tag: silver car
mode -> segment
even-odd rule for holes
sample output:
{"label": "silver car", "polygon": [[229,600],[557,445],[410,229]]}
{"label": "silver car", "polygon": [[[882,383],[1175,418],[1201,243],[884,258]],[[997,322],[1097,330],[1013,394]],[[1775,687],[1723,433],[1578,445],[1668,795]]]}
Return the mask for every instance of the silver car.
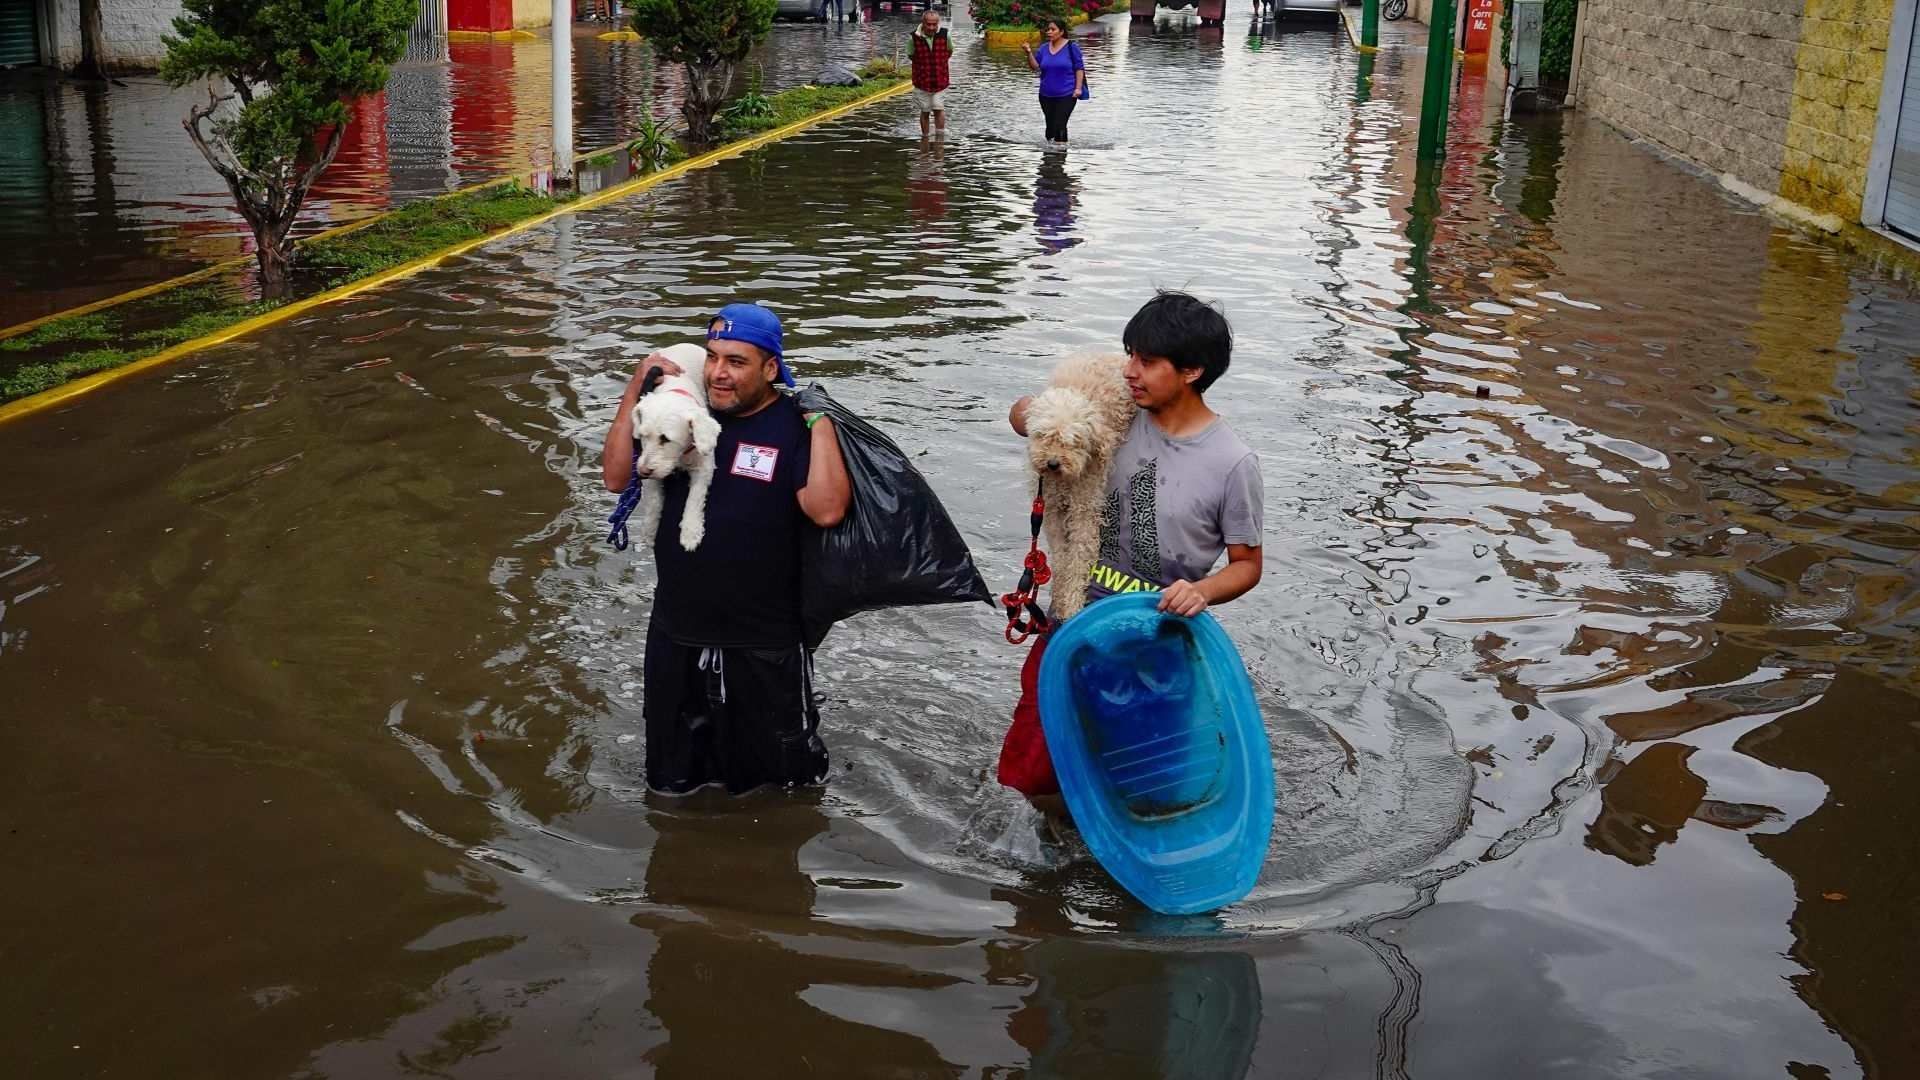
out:
{"label": "silver car", "polygon": [[799,19],[825,19],[829,0],[776,0],[776,17]]}
{"label": "silver car", "polygon": [[1284,16],[1288,14],[1309,12],[1317,14],[1338,17],[1342,0],[1269,0],[1265,8],[1275,16]]}

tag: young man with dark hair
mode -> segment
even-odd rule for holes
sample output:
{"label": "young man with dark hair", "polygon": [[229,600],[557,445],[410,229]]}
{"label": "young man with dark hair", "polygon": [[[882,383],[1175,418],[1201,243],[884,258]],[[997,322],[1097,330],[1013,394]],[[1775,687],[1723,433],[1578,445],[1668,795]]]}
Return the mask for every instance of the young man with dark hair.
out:
{"label": "young man with dark hair", "polygon": [[[1185,293],[1162,291],[1140,309],[1126,326],[1121,341],[1130,358],[1123,374],[1139,410],[1112,463],[1102,517],[1099,556],[1086,587],[1089,602],[1120,592],[1158,590],[1161,610],[1188,617],[1241,596],[1257,584],[1262,574],[1263,489],[1257,456],[1205,402],[1204,393],[1229,369],[1233,332],[1221,312]],[[1023,670],[1021,696],[1003,746],[998,779],[1034,798],[1059,792],[1039,723],[1035,691],[1044,636],[1033,646]],[[1028,397],[1014,404],[1008,419],[1016,432],[1025,437]],[[1075,588],[1077,583],[1055,580],[1053,589]]]}
{"label": "young man with dark hair", "polygon": [[[729,304],[708,324],[705,376],[709,409],[720,424],[704,540],[693,552],[681,548],[678,529],[690,486],[684,470],[667,477],[653,553],[658,575],[644,658],[645,782],[655,790],[676,794],[717,782],[736,794],[767,783],[800,784],[823,780],[828,764],[812,693],[812,658],[803,645],[800,594],[800,549],[807,529],[832,527],[844,517],[851,500],[850,482],[830,418],[806,414],[773,384],[794,384],[783,358],[781,323],[771,310],[751,304]],[[632,417],[648,368],[681,373],[673,362],[656,353],[638,366],[623,397],[603,449],[603,481],[609,491],[624,491],[633,472]]]}

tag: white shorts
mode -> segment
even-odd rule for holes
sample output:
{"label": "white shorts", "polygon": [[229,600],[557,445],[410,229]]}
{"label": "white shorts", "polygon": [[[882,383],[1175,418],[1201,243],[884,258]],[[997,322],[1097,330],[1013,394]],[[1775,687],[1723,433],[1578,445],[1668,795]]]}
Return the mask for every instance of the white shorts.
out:
{"label": "white shorts", "polygon": [[917,88],[912,92],[918,111],[923,113],[944,111],[944,103],[945,91],[931,92],[921,90]]}

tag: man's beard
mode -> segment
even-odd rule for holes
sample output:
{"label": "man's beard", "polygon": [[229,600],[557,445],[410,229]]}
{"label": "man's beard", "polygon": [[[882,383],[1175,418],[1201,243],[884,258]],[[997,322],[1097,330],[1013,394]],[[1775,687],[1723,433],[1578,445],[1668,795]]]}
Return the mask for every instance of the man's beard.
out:
{"label": "man's beard", "polygon": [[724,416],[736,416],[753,410],[763,404],[772,393],[769,386],[765,393],[749,398],[736,387],[734,394],[734,403],[728,406],[710,405],[712,411]]}

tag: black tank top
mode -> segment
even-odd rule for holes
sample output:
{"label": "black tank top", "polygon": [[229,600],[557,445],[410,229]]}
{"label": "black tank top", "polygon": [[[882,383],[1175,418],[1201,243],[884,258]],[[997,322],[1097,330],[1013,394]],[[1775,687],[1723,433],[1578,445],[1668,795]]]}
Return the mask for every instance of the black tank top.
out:
{"label": "black tank top", "polygon": [[704,542],[693,552],[683,550],[678,536],[689,484],[686,473],[676,473],[666,481],[661,524],[652,547],[659,577],[652,616],[672,640],[688,645],[771,648],[800,643],[800,544],[813,526],[798,506],[797,493],[805,486],[810,466],[810,435],[799,407],[784,395],[763,410],[744,418],[717,417],[723,427],[716,446],[715,472],[706,509]]}

